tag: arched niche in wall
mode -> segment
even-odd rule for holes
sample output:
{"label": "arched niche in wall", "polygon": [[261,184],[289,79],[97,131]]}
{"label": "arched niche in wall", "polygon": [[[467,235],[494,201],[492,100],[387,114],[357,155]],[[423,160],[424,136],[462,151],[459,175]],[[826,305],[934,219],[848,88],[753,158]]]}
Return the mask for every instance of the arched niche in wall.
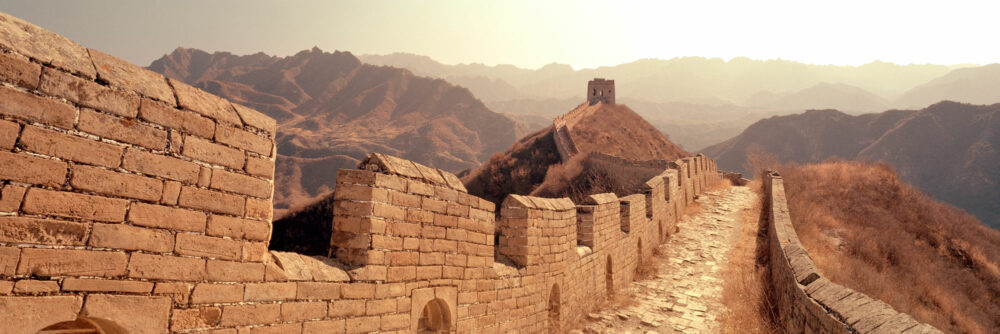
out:
{"label": "arched niche in wall", "polygon": [[410,322],[410,333],[454,333],[456,329],[457,301],[457,287],[451,286],[443,286],[418,289],[414,289],[411,295]]}
{"label": "arched niche in wall", "polygon": [[611,255],[608,255],[606,262],[606,275],[605,279],[607,294],[609,298],[613,297],[615,293],[614,289],[613,268],[613,261]]}
{"label": "arched niche in wall", "polygon": [[127,332],[119,326],[107,320],[96,318],[79,317],[72,321],[61,322],[47,326],[39,331],[38,334],[127,334]]}
{"label": "arched niche in wall", "polygon": [[550,291],[547,308],[549,324],[549,333],[562,333],[561,328],[561,303],[559,285],[554,283]]}

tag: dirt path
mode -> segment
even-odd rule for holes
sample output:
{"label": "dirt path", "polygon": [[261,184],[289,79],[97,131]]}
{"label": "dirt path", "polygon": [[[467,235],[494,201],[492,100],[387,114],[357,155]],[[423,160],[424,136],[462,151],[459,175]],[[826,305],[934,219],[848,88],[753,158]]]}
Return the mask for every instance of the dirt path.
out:
{"label": "dirt path", "polygon": [[701,211],[685,217],[678,225],[680,230],[659,248],[660,254],[653,260],[659,274],[654,278],[633,282],[630,288],[632,299],[620,306],[589,314],[583,333],[718,333],[718,318],[725,310],[721,303],[722,285],[720,274],[726,262],[726,255],[738,237],[743,220],[741,210],[753,206],[757,196],[747,187],[733,187],[704,194],[697,201],[701,206]]}

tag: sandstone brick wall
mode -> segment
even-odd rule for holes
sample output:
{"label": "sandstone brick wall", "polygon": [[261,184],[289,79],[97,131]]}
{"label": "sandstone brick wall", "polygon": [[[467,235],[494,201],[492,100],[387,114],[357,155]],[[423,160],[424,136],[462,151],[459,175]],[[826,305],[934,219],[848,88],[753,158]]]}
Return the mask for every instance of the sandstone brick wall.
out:
{"label": "sandstone brick wall", "polygon": [[916,321],[909,315],[897,312],[887,304],[832,282],[822,276],[802,246],[796,234],[788,211],[782,178],[775,173],[768,173],[764,181],[769,223],[769,232],[771,272],[771,285],[775,293],[780,325],[789,333],[942,333],[936,328]]}
{"label": "sandstone brick wall", "polygon": [[700,187],[719,181],[712,164],[678,160],[669,169],[647,181],[642,193],[619,198],[612,194],[595,195],[578,204],[563,200],[510,195],[498,211],[492,203],[469,194],[453,174],[375,153],[355,170],[339,170],[335,193],[330,256],[312,256],[268,250],[273,186],[275,122],[259,113],[75,43],[17,18],[0,13],[0,333],[34,333],[43,329],[100,329],[115,333],[321,333],[414,332],[421,328],[454,332],[535,333],[570,327],[633,279],[638,262],[674,231],[678,218]]}

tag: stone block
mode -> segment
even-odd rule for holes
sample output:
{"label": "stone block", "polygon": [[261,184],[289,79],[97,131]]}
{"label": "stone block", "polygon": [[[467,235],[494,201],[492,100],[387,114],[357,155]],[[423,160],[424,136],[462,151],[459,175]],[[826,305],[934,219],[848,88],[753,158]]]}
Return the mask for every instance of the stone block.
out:
{"label": "stone block", "polygon": [[327,307],[328,303],[324,302],[287,302],[282,304],[281,305],[281,317],[283,321],[298,321],[314,319],[323,319],[327,314]]}
{"label": "stone block", "polygon": [[214,306],[207,306],[198,308],[184,309],[174,309],[171,319],[170,330],[177,331],[190,329],[209,328],[218,326],[221,319],[222,308]]}
{"label": "stone block", "polygon": [[242,122],[240,118],[231,103],[220,97],[211,94],[202,90],[173,79],[168,79],[169,84],[173,87],[179,106],[185,109],[193,111],[207,117],[218,121],[241,126]]}
{"label": "stone block", "polygon": [[96,112],[88,109],[81,109],[79,118],[78,129],[98,136],[123,142],[138,145],[155,150],[164,150],[167,146],[167,132],[135,121],[132,119],[127,119]]}
{"label": "stone block", "polygon": [[296,282],[296,299],[301,300],[326,300],[339,299],[341,295],[341,283],[319,282]]}
{"label": "stone block", "polygon": [[176,181],[164,181],[164,187],[162,196],[160,200],[161,204],[169,205],[171,206],[176,205],[179,197],[181,187],[181,183]]}
{"label": "stone block", "polygon": [[96,71],[86,49],[67,38],[44,29],[28,22],[4,13],[0,13],[0,46],[45,63],[92,79],[96,77]]}
{"label": "stone block", "polygon": [[202,116],[194,112],[177,109],[170,105],[160,102],[146,99],[142,99],[138,115],[140,119],[166,127],[183,131],[190,134],[204,138],[213,138],[215,130],[215,122],[211,119]]}
{"label": "stone block", "polygon": [[153,295],[163,295],[170,298],[178,305],[184,305],[188,304],[188,298],[192,289],[190,283],[178,282],[157,282],[153,290]]}
{"label": "stone block", "polygon": [[34,126],[28,125],[21,136],[20,145],[25,150],[41,154],[79,162],[114,168],[120,164],[123,150],[122,146],[102,142],[87,138],[75,136]]}
{"label": "stone block", "polygon": [[266,137],[263,137],[231,126],[223,125],[216,126],[215,139],[217,142],[259,154],[269,158],[272,149],[273,141]]}
{"label": "stone block", "polygon": [[16,282],[13,288],[13,292],[17,294],[43,294],[58,293],[60,288],[57,281],[47,280],[40,280],[24,279]]}
{"label": "stone block", "polygon": [[200,283],[195,286],[191,296],[191,304],[237,303],[242,302],[244,294],[244,285],[240,284],[222,284]]}
{"label": "stone block", "polygon": [[245,304],[243,305],[231,305],[223,306],[223,311],[220,325],[228,327],[235,326],[253,325],[260,324],[269,324],[278,322],[280,318],[280,304]]}
{"label": "stone block", "polygon": [[19,123],[4,120],[0,120],[0,149],[7,150],[12,149],[17,141],[19,136],[21,132],[21,127]]}
{"label": "stone block", "polygon": [[207,278],[212,281],[225,282],[252,282],[264,280],[264,265],[261,263],[246,263],[217,260],[208,260],[207,267]]}
{"label": "stone block", "polygon": [[272,201],[268,199],[260,199],[249,197],[246,200],[246,217],[248,218],[271,222],[273,215],[273,210]]}
{"label": "stone block", "polygon": [[206,234],[214,236],[230,237],[236,239],[243,239],[261,241],[265,241],[269,240],[270,224],[266,222],[245,219],[219,215],[211,215],[209,219]]}
{"label": "stone block", "polygon": [[266,180],[250,176],[230,172],[223,170],[217,170],[213,172],[210,187],[215,189],[262,198],[270,198],[272,193],[271,182]]}
{"label": "stone block", "polygon": [[34,122],[38,122],[65,129],[73,129],[77,113],[77,109],[72,105],[55,100],[37,96],[29,93],[19,91],[12,88],[0,86],[0,101],[5,101],[0,106],[0,114],[6,115]]}
{"label": "stone block", "polygon": [[[83,298],[79,296],[47,296],[43,297],[0,297],[0,309],[5,311],[0,313],[0,331],[12,334],[34,334],[49,325],[60,322],[75,320],[81,309],[83,302]],[[0,13],[0,20],[3,20],[4,14]]]}
{"label": "stone block", "polygon": [[21,253],[17,271],[17,275],[58,276],[86,276],[117,277],[125,274],[125,268],[129,258],[124,252],[115,252],[69,249],[58,249],[24,248]]}
{"label": "stone block", "polygon": [[120,222],[124,220],[125,212],[128,202],[127,200],[56,191],[31,187],[27,192],[22,209],[25,213],[51,215],[65,217],[88,219],[111,222]]}
{"label": "stone block", "polygon": [[334,320],[311,321],[303,323],[303,334],[340,334],[345,333],[346,320],[342,319]]}
{"label": "stone block", "polygon": [[77,77],[55,69],[43,68],[39,90],[49,95],[64,98],[85,107],[96,109],[129,118],[134,118],[138,112],[139,100],[138,96],[103,86],[93,81]]}
{"label": "stone block", "polygon": [[205,232],[207,218],[205,214],[201,212],[156,205],[141,203],[133,203],[129,212],[128,221],[134,224],[142,226],[162,228],[173,230],[199,232]]}
{"label": "stone block", "polygon": [[0,81],[7,82],[19,87],[33,90],[37,88],[39,84],[39,79],[41,72],[41,66],[10,54],[0,54]]}
{"label": "stone block", "polygon": [[246,199],[240,196],[209,190],[202,189],[189,186],[182,187],[178,202],[180,206],[213,212],[240,216],[244,215],[244,210]]}
{"label": "stone block", "polygon": [[68,245],[78,246],[83,244],[87,234],[88,224],[48,219],[43,219],[14,216],[0,216],[0,241],[16,244]]}
{"label": "stone block", "polygon": [[[15,275],[20,255],[20,248],[14,247],[0,246],[0,276],[13,276]],[[339,288],[337,292],[339,296]]]}
{"label": "stone block", "polygon": [[62,289],[64,291],[97,292],[109,292],[132,293],[137,293],[144,294],[149,293],[153,290],[154,284],[150,282],[138,281],[113,280],[84,278],[67,278],[63,280]]}
{"label": "stone block", "polygon": [[148,296],[131,296],[117,295],[91,294],[86,297],[86,302],[81,314],[88,317],[104,319],[111,321],[130,334],[159,334],[167,331],[171,308],[171,301],[168,297]]}
{"label": "stone block", "polygon": [[72,169],[73,178],[69,182],[74,188],[112,196],[132,198],[148,201],[158,201],[162,196],[163,182],[157,179],[131,174],[121,173],[97,167],[73,164]]}
{"label": "stone block", "polygon": [[239,260],[242,253],[242,243],[236,240],[213,237],[187,233],[177,233],[174,252],[178,254],[182,255],[229,260]]}
{"label": "stone block", "polygon": [[147,152],[133,148],[129,148],[125,153],[123,163],[123,168],[132,171],[165,178],[171,180],[179,181],[186,184],[197,184],[200,172],[200,166],[194,163],[171,157]]}
{"label": "stone block", "polygon": [[106,82],[112,87],[128,90],[172,104],[176,102],[173,91],[162,75],[127,62],[123,60],[92,49],[87,49],[96,69],[98,78]]}
{"label": "stone block", "polygon": [[128,264],[128,276],[134,278],[155,279],[185,281],[200,281],[206,277],[205,260],[201,259],[189,258],[166,255],[158,255],[139,253],[133,253]]}
{"label": "stone block", "polygon": [[245,163],[245,154],[241,151],[237,149],[217,144],[205,139],[197,137],[186,136],[183,151],[183,155],[187,156],[194,159],[235,169],[242,169]]}
{"label": "stone block", "polygon": [[58,187],[65,183],[68,168],[65,162],[22,154],[0,151],[0,166],[5,167],[0,169],[0,179],[8,180],[53,187]]}
{"label": "stone block", "polygon": [[248,174],[256,176],[265,178],[270,180],[274,178],[274,168],[275,162],[269,159],[253,157],[248,157],[246,164],[245,170]]}
{"label": "stone block", "polygon": [[248,107],[233,103],[232,105],[245,124],[264,131],[272,137],[276,134],[276,120]]}
{"label": "stone block", "polygon": [[270,283],[254,283],[246,284],[244,296],[244,301],[277,301],[292,300],[296,298],[296,283],[292,282],[274,282]]}

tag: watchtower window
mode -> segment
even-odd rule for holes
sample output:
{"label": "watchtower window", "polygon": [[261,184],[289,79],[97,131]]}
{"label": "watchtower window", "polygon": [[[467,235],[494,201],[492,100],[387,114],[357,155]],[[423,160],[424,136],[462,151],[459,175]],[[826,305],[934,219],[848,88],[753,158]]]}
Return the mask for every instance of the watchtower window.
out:
{"label": "watchtower window", "polygon": [[597,90],[595,87],[592,92],[593,97],[594,96],[597,96]]}

